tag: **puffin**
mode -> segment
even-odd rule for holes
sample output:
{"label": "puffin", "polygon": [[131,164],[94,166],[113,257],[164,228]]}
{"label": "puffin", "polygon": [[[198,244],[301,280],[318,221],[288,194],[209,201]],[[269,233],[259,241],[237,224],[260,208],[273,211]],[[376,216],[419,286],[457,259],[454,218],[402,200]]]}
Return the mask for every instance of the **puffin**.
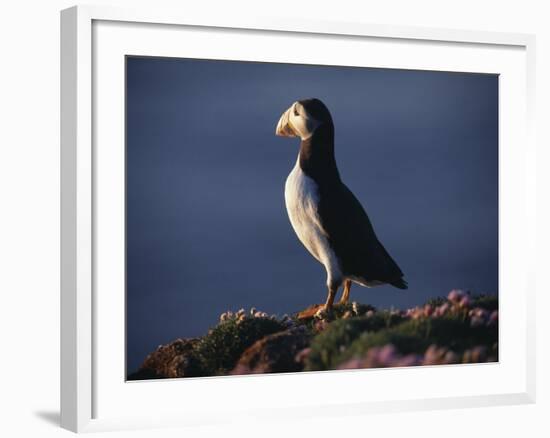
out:
{"label": "puffin", "polygon": [[352,282],[368,288],[387,284],[403,290],[408,288],[402,271],[378,239],[366,211],[355,196],[342,181],[335,159],[334,143],[335,129],[331,114],[323,102],[315,97],[294,102],[282,115],[277,123],[275,135],[286,137],[299,137],[301,141],[296,163],[286,180],[284,194],[286,208],[290,222],[298,238],[312,256],[322,264],[326,271],[326,284],[328,293],[325,304],[317,306],[318,312],[331,313],[337,291],[343,284],[343,291],[339,303],[348,303]]}

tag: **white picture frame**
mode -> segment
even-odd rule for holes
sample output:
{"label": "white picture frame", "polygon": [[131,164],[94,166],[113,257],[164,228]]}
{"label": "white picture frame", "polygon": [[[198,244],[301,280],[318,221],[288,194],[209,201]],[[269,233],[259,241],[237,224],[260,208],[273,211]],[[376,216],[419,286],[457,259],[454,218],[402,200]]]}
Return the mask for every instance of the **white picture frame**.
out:
{"label": "white picture frame", "polygon": [[[234,422],[254,415],[256,418],[301,417],[532,403],[535,399],[534,221],[535,222],[535,144],[533,138],[535,36],[527,35],[354,23],[322,22],[270,17],[194,15],[192,11],[132,10],[102,6],[76,6],[61,12],[61,426],[76,432]],[[120,304],[124,299],[124,290],[115,272],[112,276],[101,269],[105,245],[98,245],[98,236],[106,233],[119,233],[111,239],[115,258],[121,248],[115,248],[121,229],[105,226],[96,206],[117,205],[117,190],[108,195],[101,189],[102,180],[120,175],[120,155],[96,154],[98,138],[102,144],[116,144],[123,129],[120,124],[106,128],[102,122],[107,110],[100,89],[117,99],[108,120],[120,121],[120,64],[108,76],[109,60],[128,54],[128,41],[132,41],[131,54],[156,52],[162,46],[162,56],[177,56],[182,44],[172,46],[159,34],[177,32],[176,38],[188,38],[184,31],[180,36],[178,29],[200,32],[205,42],[193,48],[195,54],[204,51],[204,57],[219,56],[219,45],[208,45],[208,34],[233,30],[235,41],[253,41],[266,35],[264,50],[269,51],[269,38],[333,38],[340,44],[399,44],[396,50],[416,47],[421,55],[397,61],[389,49],[376,48],[377,65],[396,68],[437,68],[469,71],[479,64],[479,71],[503,74],[501,88],[504,97],[500,113],[501,284],[510,284],[510,292],[501,291],[501,338],[509,343],[503,347],[500,363],[472,366],[421,367],[419,370],[360,370],[286,375],[127,382],[119,378],[120,323],[125,319]],[[131,405],[131,399],[159,400],[162,394],[173,397],[184,383],[195,410],[188,407],[169,410],[160,403],[147,407],[147,416]],[[386,382],[386,373],[397,383],[392,390],[371,384],[372,390],[339,397],[337,390],[342,384],[359,388],[365,380],[376,378]],[[303,384],[304,395],[292,404],[285,402],[284,391]],[[96,298],[108,281],[116,297],[107,312],[107,300]],[[437,382],[424,393],[414,386],[400,392],[411,380]],[[252,399],[246,397],[255,387],[272,391],[272,401],[259,394]],[[472,62],[469,70],[461,56],[444,56],[447,50],[461,50]],[[475,392],[461,383],[473,379],[487,384]],[[459,382],[456,387],[442,388],[438,383],[452,376]],[[284,59],[273,50],[267,60],[297,62],[300,58]],[[226,59],[249,59],[257,55],[228,53]],[[138,36],[147,28],[151,44],[148,48]],[[514,311],[515,332],[511,333],[507,318]],[[336,64],[349,65],[332,53],[318,56],[333,57]],[[321,398],[322,392],[335,394],[330,403]],[[440,60],[427,55],[431,49],[442,55]],[[112,341],[105,336],[105,330],[114,333]],[[513,263],[516,268],[510,275],[507,268]],[[107,363],[108,354],[118,356]],[[231,409],[222,409],[231,400]],[[502,130],[502,123],[507,123],[507,131]],[[220,402],[212,402],[216,393]]]}

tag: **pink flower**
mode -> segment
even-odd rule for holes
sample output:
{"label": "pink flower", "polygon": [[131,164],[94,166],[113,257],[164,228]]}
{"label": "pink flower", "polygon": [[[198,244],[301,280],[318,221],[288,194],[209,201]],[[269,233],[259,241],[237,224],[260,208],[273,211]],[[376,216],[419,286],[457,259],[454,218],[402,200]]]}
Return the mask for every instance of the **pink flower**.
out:
{"label": "pink flower", "polygon": [[488,313],[485,309],[478,307],[475,308],[469,311],[468,315],[473,318],[479,318],[483,320],[487,319],[488,317]]}
{"label": "pink flower", "polygon": [[374,347],[368,350],[363,358],[353,358],[340,365],[338,369],[372,368],[413,366],[422,364],[422,358],[415,354],[401,355],[391,343],[380,347]]}
{"label": "pink flower", "polygon": [[458,362],[458,356],[453,352],[444,347],[439,347],[435,345],[430,345],[426,351],[422,363],[424,365],[428,365],[449,364]]}
{"label": "pink flower", "polygon": [[459,363],[459,358],[457,354],[452,351],[448,350],[444,357],[444,363],[451,364],[455,363]]}
{"label": "pink flower", "polygon": [[436,345],[430,345],[426,351],[425,351],[423,363],[427,365],[436,364],[437,364],[440,356],[440,351]]}
{"label": "pink flower", "polygon": [[416,307],[408,309],[407,309],[405,313],[405,316],[413,319],[417,319],[424,316],[424,308]]}
{"label": "pink flower", "polygon": [[220,315],[220,322],[223,322],[229,320],[233,318],[233,313],[230,311],[226,311]]}
{"label": "pink flower", "polygon": [[383,365],[391,363],[392,361],[396,359],[396,356],[397,352],[395,348],[392,344],[387,344],[379,349],[377,354],[379,362]]}
{"label": "pink flower", "polygon": [[469,296],[466,295],[462,297],[459,303],[459,306],[462,308],[468,308],[471,304],[471,300]]}
{"label": "pink flower", "polygon": [[341,365],[337,368],[342,370],[345,369],[355,369],[364,368],[363,362],[361,359],[357,358],[353,358],[341,364]]}
{"label": "pink flower", "polygon": [[482,346],[478,346],[464,352],[463,359],[463,363],[468,363],[485,362],[487,359],[487,351],[486,347]]}
{"label": "pink flower", "polygon": [[308,347],[301,350],[297,353],[295,357],[295,361],[299,363],[303,363],[310,353],[312,348]]}
{"label": "pink flower", "polygon": [[401,367],[410,366],[421,365],[421,358],[418,356],[414,354],[408,354],[410,355],[403,356],[387,366]]}
{"label": "pink flower", "polygon": [[455,289],[451,290],[447,297],[449,301],[454,302],[452,303],[457,303],[466,295],[464,291],[459,289]]}
{"label": "pink flower", "polygon": [[436,317],[444,316],[450,308],[450,305],[447,303],[443,303],[443,304],[437,307],[434,312],[433,316]]}
{"label": "pink flower", "polygon": [[251,370],[248,366],[240,364],[238,364],[231,372],[230,374],[235,375],[241,375],[250,374],[254,374],[253,370]]}

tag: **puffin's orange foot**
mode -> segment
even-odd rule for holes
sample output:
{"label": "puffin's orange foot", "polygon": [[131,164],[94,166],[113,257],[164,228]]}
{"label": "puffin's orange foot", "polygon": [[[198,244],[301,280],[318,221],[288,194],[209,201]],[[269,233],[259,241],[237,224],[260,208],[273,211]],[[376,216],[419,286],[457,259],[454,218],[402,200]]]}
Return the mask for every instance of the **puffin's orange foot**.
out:
{"label": "puffin's orange foot", "polygon": [[329,321],[334,319],[333,307],[327,307],[325,304],[318,309],[314,316],[314,317],[321,320],[325,320]]}
{"label": "puffin's orange foot", "polygon": [[297,318],[297,319],[302,320],[314,318],[314,317],[318,311],[323,310],[325,306],[325,304],[320,304],[316,305],[313,305],[298,313]]}

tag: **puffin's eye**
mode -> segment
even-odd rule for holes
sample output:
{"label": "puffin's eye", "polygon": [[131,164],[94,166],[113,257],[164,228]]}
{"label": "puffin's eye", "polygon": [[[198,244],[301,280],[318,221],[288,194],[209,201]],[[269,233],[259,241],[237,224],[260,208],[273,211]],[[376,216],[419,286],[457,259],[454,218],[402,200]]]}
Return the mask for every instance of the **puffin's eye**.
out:
{"label": "puffin's eye", "polygon": [[299,116],[299,113],[296,107],[294,107],[293,112],[293,113],[295,116]]}

